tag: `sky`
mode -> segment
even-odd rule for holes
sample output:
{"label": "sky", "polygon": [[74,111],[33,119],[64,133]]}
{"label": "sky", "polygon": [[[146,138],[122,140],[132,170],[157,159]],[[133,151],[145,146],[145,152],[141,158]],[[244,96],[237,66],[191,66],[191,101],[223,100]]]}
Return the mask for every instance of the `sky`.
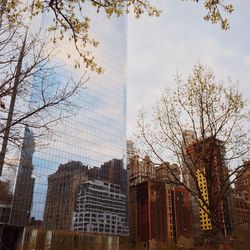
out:
{"label": "sky", "polygon": [[222,80],[226,83],[229,76],[234,83],[238,83],[239,88],[243,94],[243,97],[249,100],[250,94],[250,17],[249,13],[250,9],[250,0],[226,0],[225,3],[232,3],[235,10],[229,17],[230,26],[230,30],[226,31],[222,30],[218,24],[214,25],[203,20],[206,12],[201,3],[195,3],[192,1],[170,0],[158,0],[155,5],[161,9],[162,13],[160,17],[143,17],[136,19],[130,16],[128,19],[128,57],[127,122],[127,137],[132,139],[137,127],[136,123],[138,110],[143,107],[146,111],[150,111],[160,93],[160,90],[166,87],[174,87],[174,76],[177,70],[182,75],[184,79],[192,72],[192,66],[199,61],[207,65],[213,69],[218,80]]}

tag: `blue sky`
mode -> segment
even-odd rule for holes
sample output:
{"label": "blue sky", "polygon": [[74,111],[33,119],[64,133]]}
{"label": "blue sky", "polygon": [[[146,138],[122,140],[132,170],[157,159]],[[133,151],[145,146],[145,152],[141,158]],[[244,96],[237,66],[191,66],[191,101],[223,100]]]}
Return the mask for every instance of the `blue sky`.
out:
{"label": "blue sky", "polygon": [[235,11],[229,16],[230,26],[230,30],[226,31],[221,30],[219,25],[213,25],[203,20],[203,16],[207,13],[201,3],[195,3],[191,1],[171,0],[162,0],[156,1],[156,5],[162,10],[162,15],[158,18],[143,17],[137,20],[130,16],[128,23],[128,107],[127,111],[128,115],[128,137],[131,137],[136,130],[136,122],[137,112],[139,108],[143,107],[148,111],[154,103],[156,98],[165,86],[174,87],[174,75],[177,70],[185,78],[192,70],[192,66],[199,61],[211,67],[215,72],[217,79],[227,82],[229,76],[234,83],[239,82],[239,87],[246,99],[249,99],[250,81],[250,30],[249,26],[250,22],[250,0],[244,0],[239,1],[233,0],[225,1],[234,5]]}

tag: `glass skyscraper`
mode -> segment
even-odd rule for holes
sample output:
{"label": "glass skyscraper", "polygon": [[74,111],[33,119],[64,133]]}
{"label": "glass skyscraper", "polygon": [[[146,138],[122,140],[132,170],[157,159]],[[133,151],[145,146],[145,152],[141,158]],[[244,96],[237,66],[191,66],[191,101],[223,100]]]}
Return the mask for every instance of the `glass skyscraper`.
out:
{"label": "glass skyscraper", "polygon": [[[121,164],[125,158],[126,150],[126,94],[127,24],[125,16],[108,18],[104,13],[97,13],[94,8],[90,7],[86,10],[87,16],[91,18],[90,27],[90,33],[99,43],[99,47],[93,50],[97,63],[104,68],[104,73],[99,75],[93,72],[86,73],[89,79],[79,94],[75,96],[73,102],[77,105],[77,109],[72,110],[71,114],[53,127],[53,133],[42,138],[42,146],[38,143],[31,129],[27,127],[24,135],[32,142],[31,154],[22,154],[22,158],[29,157],[29,159],[21,159],[25,164],[19,165],[22,169],[17,172],[18,184],[15,189],[22,187],[23,190],[28,190],[25,196],[21,191],[14,193],[19,196],[14,198],[9,221],[11,225],[40,227],[52,229],[74,230],[73,224],[77,194],[80,186],[89,179],[93,180],[96,175],[99,180],[108,181],[110,175],[117,186],[121,180],[126,180],[126,172]],[[65,65],[57,69],[55,78],[60,85],[74,78],[80,77],[85,71],[84,67],[75,70],[73,63],[66,59],[68,53],[72,53],[74,49],[60,44],[62,51],[54,58],[55,63]],[[40,26],[46,26],[50,21],[46,16],[40,19]],[[119,191],[124,194],[127,188]],[[97,172],[102,165],[102,172]],[[36,84],[36,76],[33,83]]]}

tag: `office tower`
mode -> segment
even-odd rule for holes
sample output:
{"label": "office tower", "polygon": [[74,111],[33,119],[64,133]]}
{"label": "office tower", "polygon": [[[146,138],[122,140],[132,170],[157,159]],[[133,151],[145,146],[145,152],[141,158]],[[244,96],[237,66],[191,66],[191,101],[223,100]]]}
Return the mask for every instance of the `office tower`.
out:
{"label": "office tower", "polygon": [[[38,227],[68,230],[72,230],[70,218],[76,196],[74,196],[77,184],[82,181],[74,172],[77,164],[91,168],[101,166],[104,162],[108,162],[112,159],[121,159],[125,158],[126,142],[126,57],[127,51],[126,44],[127,38],[126,25],[126,16],[107,18],[106,14],[101,11],[97,14],[95,9],[87,4],[84,13],[91,19],[90,26],[90,36],[95,38],[99,42],[99,46],[93,52],[96,62],[105,69],[104,73],[99,75],[90,71],[85,76],[90,78],[86,83],[71,100],[78,107],[65,114],[63,110],[53,110],[50,115],[53,116],[53,112],[62,113],[65,118],[52,127],[53,133],[48,134],[40,139],[41,145],[37,145],[32,159],[33,171],[32,169],[33,187],[32,205],[27,218],[34,228]],[[77,81],[86,70],[82,64],[80,68],[75,69],[73,62],[67,59],[67,54],[78,53],[64,41],[59,45],[60,52],[50,62],[56,69],[53,75],[58,86],[63,86],[73,80]],[[46,14],[40,20],[40,27],[45,28],[50,25],[51,17]],[[31,86],[31,94],[35,94],[34,86],[40,84],[39,77],[34,77],[33,87]],[[33,95],[30,100],[35,103],[39,101]],[[122,161],[119,168],[124,168]],[[34,24],[39,27],[39,22]],[[121,176],[125,173],[121,170]]]}
{"label": "office tower", "polygon": [[72,223],[76,200],[78,187],[88,178],[87,173],[88,168],[85,166],[83,166],[81,162],[72,161],[65,164],[61,164],[58,169],[54,174],[49,175],[48,180],[48,189],[46,197],[46,202],[44,216],[44,227],[51,229],[63,229],[70,230],[72,227]]}
{"label": "office tower", "polygon": [[126,196],[123,194],[121,194],[121,190],[119,185],[113,184],[98,180],[93,181],[87,181],[81,184],[78,188],[76,203],[76,207],[74,216],[73,227],[75,231],[86,232],[92,232],[109,234],[118,235],[128,235],[128,229],[126,225],[126,213],[125,208]]}
{"label": "office tower", "polygon": [[[102,13],[97,14],[90,7],[88,14],[92,21],[91,23],[90,32],[99,42],[99,47],[94,51],[97,62],[105,68],[105,72],[100,75],[93,73],[89,73],[90,79],[86,84],[86,88],[82,89],[80,94],[73,100],[80,108],[74,112],[74,114],[57,126],[54,130],[51,141],[49,137],[45,142],[48,142],[48,147],[40,148],[34,153],[33,161],[35,180],[33,204],[31,215],[36,220],[43,220],[45,207],[46,195],[48,188],[48,177],[57,171],[58,167],[71,161],[79,161],[84,165],[100,167],[105,162],[115,158],[122,159],[125,151],[126,130],[126,17],[107,19],[106,15]],[[75,77],[82,74],[82,68],[77,71],[67,61],[65,67],[61,69],[57,76],[57,80],[62,82],[69,81],[72,75]]]}
{"label": "office tower", "polygon": [[27,225],[29,221],[31,212],[33,196],[34,184],[35,179],[32,174],[33,174],[33,157],[35,150],[35,143],[34,134],[26,124],[25,129],[24,136],[18,170],[17,175],[13,200],[11,212],[10,223],[12,225],[18,225],[20,226]]}

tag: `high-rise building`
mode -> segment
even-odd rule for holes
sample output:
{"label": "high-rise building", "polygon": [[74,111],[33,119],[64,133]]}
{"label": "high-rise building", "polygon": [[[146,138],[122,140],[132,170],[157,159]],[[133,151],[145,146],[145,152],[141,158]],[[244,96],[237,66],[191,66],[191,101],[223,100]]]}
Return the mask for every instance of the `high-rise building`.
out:
{"label": "high-rise building", "polygon": [[[121,187],[124,183],[123,176],[126,182],[126,175],[123,171],[127,172],[122,167],[122,160],[114,159],[103,164],[100,168],[96,167],[90,169],[78,161],[72,161],[65,164],[61,164],[56,172],[52,174],[48,177],[48,192],[47,190],[44,218],[44,226],[49,229],[63,229],[68,230],[72,229],[83,232],[91,232],[127,235],[127,198],[126,185],[122,193]],[[89,214],[93,214],[93,219],[98,227],[91,228],[84,226],[89,218]],[[114,221],[104,219],[106,215],[117,219],[114,225],[109,224]]]}
{"label": "high-rise building", "polygon": [[35,180],[32,174],[33,172],[33,155],[35,151],[35,141],[33,132],[26,125],[25,129],[23,142],[21,150],[20,160],[17,175],[13,200],[12,205],[10,220],[10,224],[22,226],[23,225],[27,225],[30,219],[32,204],[33,197],[34,183]]}
{"label": "high-rise building", "polygon": [[128,170],[124,168],[124,161],[122,160],[117,159],[113,159],[109,161],[102,164],[101,167],[96,167],[89,169],[89,174],[88,172],[89,180],[101,180],[110,183],[119,185],[121,190],[121,193],[125,195],[126,197],[126,204],[125,202],[126,210],[126,215],[125,217],[126,221],[125,223],[127,228],[128,226]]}
{"label": "high-rise building", "polygon": [[130,186],[135,185],[148,180],[153,179],[161,180],[170,183],[176,183],[176,179],[178,179],[179,181],[180,175],[180,169],[178,165],[176,164],[171,164],[168,162],[163,163],[158,166],[155,166],[154,163],[150,160],[149,156],[145,156],[143,160],[140,160],[138,155],[134,155],[130,160],[129,169],[129,180]]}
{"label": "high-rise building", "polygon": [[75,231],[86,232],[92,232],[109,234],[118,235],[128,235],[128,229],[126,223],[126,209],[125,211],[126,196],[121,193],[120,185],[113,184],[98,180],[93,181],[87,181],[81,184],[78,189],[76,203],[76,207],[74,216],[73,227]]}
{"label": "high-rise building", "polygon": [[[94,167],[100,167],[104,162],[108,162],[112,159],[121,159],[119,163],[113,163],[112,177],[116,183],[120,180],[126,181],[123,160],[126,154],[126,84],[127,32],[126,28],[127,24],[126,16],[107,18],[106,13],[96,13],[96,9],[86,3],[84,13],[91,19],[90,26],[90,35],[99,42],[99,46],[93,52],[96,62],[105,69],[104,73],[99,75],[92,72],[87,73],[88,80],[83,88],[79,89],[78,94],[70,100],[77,106],[77,110],[72,110],[70,116],[53,126],[53,133],[41,138],[42,144],[36,147],[32,159],[32,173],[31,177],[32,183],[21,180],[23,189],[15,192],[24,192],[32,189],[32,195],[26,205],[32,207],[28,210],[23,205],[22,211],[26,210],[26,214],[21,216],[26,221],[30,221],[33,226],[42,226],[46,228],[53,228],[70,230],[71,223],[70,218],[73,207],[76,183],[81,181],[74,172],[75,166],[80,162],[83,166]],[[67,59],[67,54],[78,53],[63,40],[60,46],[61,50],[51,62],[52,66],[61,65],[61,67],[57,67],[53,76],[58,85],[63,85],[73,80],[77,81],[81,77],[85,70],[84,68],[75,68],[73,63]],[[45,14],[40,21],[41,28],[45,28],[50,25],[51,17]],[[34,85],[39,84],[39,77],[34,77]],[[19,164],[19,173],[23,171],[23,164]],[[31,98],[33,102],[37,101],[34,94]],[[17,188],[21,185],[17,179]],[[36,92],[31,89],[31,94]],[[17,222],[13,219],[12,224]],[[58,111],[63,113],[64,109]],[[123,190],[126,188],[121,184]],[[117,180],[115,176],[120,176]],[[39,26],[38,22],[34,25]],[[31,173],[31,167],[28,172]],[[31,194],[30,190],[27,195]]]}
{"label": "high-rise building", "polygon": [[[56,172],[60,165],[72,161],[80,161],[84,165],[100,167],[103,163],[113,159],[123,159],[125,154],[126,134],[126,17],[108,19],[104,13],[97,14],[93,9],[87,8],[86,13],[92,20],[90,28],[90,32],[99,42],[98,48],[94,51],[97,62],[105,68],[105,72],[100,75],[93,73],[89,73],[91,79],[86,83],[86,87],[80,91],[79,95],[75,97],[73,101],[79,107],[74,114],[60,124],[53,128],[54,133],[51,138],[46,138],[43,143],[48,145],[37,149],[34,154],[33,159],[35,182],[34,189],[33,204],[31,215],[36,220],[42,220],[44,216],[46,193],[48,189],[48,176]],[[59,69],[55,79],[63,84],[71,79],[72,74],[76,77],[82,74],[81,70],[77,71],[75,68],[62,58],[56,58],[66,66]]]}
{"label": "high-rise building", "polygon": [[171,189],[172,200],[173,204],[173,217],[175,221],[173,222],[175,235],[173,236],[177,239],[179,239],[182,235],[186,238],[193,238],[192,219],[191,212],[192,214],[191,207],[191,198],[190,200],[191,195],[184,187],[178,186],[173,186]]}
{"label": "high-rise building", "polygon": [[180,169],[178,165],[176,164],[170,164],[169,162],[165,162],[160,165],[161,166],[155,167],[156,179],[159,180],[163,181],[167,183],[171,183],[173,184],[177,183],[180,179]]}
{"label": "high-rise building", "polygon": [[190,194],[185,188],[168,184],[163,181],[158,181],[152,179],[130,187],[130,196],[129,205],[130,219],[129,217],[130,225],[130,241],[134,244],[142,243],[146,245],[151,249],[150,242],[154,241],[166,247],[173,243],[177,243],[181,236],[188,239],[192,238],[192,222],[191,211]]}
{"label": "high-rise building", "polygon": [[[184,170],[184,180],[187,186],[196,192],[200,192],[202,198],[199,199],[199,204],[193,196],[192,201],[192,208],[193,218],[194,234],[196,239],[199,240],[205,232],[209,232],[213,227],[213,226],[220,227],[223,233],[226,234],[231,230],[231,224],[229,216],[229,201],[227,196],[220,196],[222,189],[227,177],[227,169],[224,162],[224,147],[222,141],[212,138],[208,138],[204,140],[196,141],[189,136],[187,142],[191,142],[185,149],[186,155],[184,160],[183,158]],[[213,201],[213,208],[214,218],[216,221],[216,225],[213,225],[209,216],[208,215],[209,211],[208,208]]]}

